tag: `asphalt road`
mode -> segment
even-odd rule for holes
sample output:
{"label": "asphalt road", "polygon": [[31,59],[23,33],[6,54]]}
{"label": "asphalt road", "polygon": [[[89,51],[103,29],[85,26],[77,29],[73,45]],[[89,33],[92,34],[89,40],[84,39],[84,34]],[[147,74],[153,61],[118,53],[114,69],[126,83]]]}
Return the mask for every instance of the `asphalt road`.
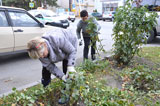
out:
{"label": "asphalt road", "polygon": [[[15,87],[19,90],[32,86],[36,84],[40,83],[41,75],[41,69],[42,67],[40,62],[38,61],[40,60],[33,60],[29,58],[27,53],[20,53],[18,54],[3,56],[0,57],[0,96],[5,95],[12,92],[12,88]],[[99,35],[100,39],[103,39],[102,43],[103,43],[105,50],[109,52],[111,51],[113,42],[111,34],[112,34],[113,23],[112,22],[102,21],[98,21],[101,26],[102,27],[100,32],[101,34]],[[82,62],[83,46],[79,46],[81,47],[78,47],[77,59],[76,64],[78,65]],[[160,38],[156,38],[151,44],[147,44],[146,46],[160,46]],[[75,33],[76,35],[75,29],[76,31],[76,26],[79,19],[77,19],[73,24],[71,21],[69,29],[72,29],[73,33]],[[61,63],[57,63],[56,65],[60,68],[61,68]],[[105,54],[103,54],[102,57],[108,55],[109,53]],[[53,77],[54,79],[54,76]]]}

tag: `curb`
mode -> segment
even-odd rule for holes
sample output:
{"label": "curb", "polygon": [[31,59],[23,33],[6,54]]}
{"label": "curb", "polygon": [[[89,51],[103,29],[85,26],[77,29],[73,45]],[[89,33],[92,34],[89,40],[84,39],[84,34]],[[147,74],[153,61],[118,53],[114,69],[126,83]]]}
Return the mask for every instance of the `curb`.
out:
{"label": "curb", "polygon": [[[35,85],[40,84],[41,81],[40,80],[35,82],[19,87],[20,88],[16,88],[16,90],[20,91],[24,89],[28,88]],[[14,92],[11,90],[2,94],[0,94],[0,97],[6,96]]]}

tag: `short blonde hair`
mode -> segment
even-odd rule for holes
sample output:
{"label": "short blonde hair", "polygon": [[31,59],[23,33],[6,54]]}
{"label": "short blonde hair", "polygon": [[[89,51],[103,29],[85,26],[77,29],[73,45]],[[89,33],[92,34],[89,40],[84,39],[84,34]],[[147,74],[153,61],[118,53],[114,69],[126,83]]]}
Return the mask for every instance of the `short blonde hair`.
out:
{"label": "short blonde hair", "polygon": [[36,59],[40,58],[40,56],[39,55],[42,50],[45,50],[43,48],[45,47],[40,45],[45,42],[45,39],[44,39],[40,37],[36,37],[32,39],[27,43],[28,53],[31,58]]}

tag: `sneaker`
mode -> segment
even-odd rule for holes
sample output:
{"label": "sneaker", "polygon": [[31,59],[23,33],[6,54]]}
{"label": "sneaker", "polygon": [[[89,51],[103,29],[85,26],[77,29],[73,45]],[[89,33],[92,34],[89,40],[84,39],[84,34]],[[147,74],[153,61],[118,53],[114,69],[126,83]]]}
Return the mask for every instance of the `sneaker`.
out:
{"label": "sneaker", "polygon": [[65,95],[59,99],[58,102],[60,104],[65,104],[69,102],[69,97]]}

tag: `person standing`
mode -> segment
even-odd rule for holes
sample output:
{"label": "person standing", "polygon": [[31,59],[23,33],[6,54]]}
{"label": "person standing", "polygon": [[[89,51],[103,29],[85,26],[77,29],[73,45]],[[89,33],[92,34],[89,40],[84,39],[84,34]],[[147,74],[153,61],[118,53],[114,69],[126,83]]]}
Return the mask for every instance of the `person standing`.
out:
{"label": "person standing", "polygon": [[[78,40],[76,35],[72,34],[73,33],[69,30],[58,28],[56,28],[46,33],[41,37],[36,37],[30,40],[27,45],[28,51],[29,56],[34,59],[39,59],[41,62],[43,67],[42,70],[42,78],[41,82],[45,88],[51,81],[51,74],[52,74],[66,82],[67,77],[68,79],[69,73],[70,72],[76,72],[76,70],[74,69],[76,54],[77,50],[77,46]],[[63,71],[63,72],[54,64],[62,61]],[[59,102],[60,104],[64,104],[60,98]],[[66,101],[63,102],[67,102],[67,99]]]}
{"label": "person standing", "polygon": [[[81,19],[77,25],[77,29],[76,30],[77,36],[79,40],[79,44],[81,47],[82,43],[81,36],[81,30],[82,32],[84,43],[83,56],[83,60],[88,59],[89,46],[92,41],[91,50],[91,59],[93,60],[97,59],[96,58],[95,54],[96,52],[94,47],[96,46],[96,42],[93,42],[91,39],[91,35],[90,35],[88,30],[87,29],[88,25],[87,27],[88,24],[87,19],[88,21],[91,17],[88,16],[88,12],[86,10],[82,10],[80,13],[80,15]],[[95,18],[93,21],[97,27],[97,31],[99,31],[101,28],[99,24],[97,22]]]}

